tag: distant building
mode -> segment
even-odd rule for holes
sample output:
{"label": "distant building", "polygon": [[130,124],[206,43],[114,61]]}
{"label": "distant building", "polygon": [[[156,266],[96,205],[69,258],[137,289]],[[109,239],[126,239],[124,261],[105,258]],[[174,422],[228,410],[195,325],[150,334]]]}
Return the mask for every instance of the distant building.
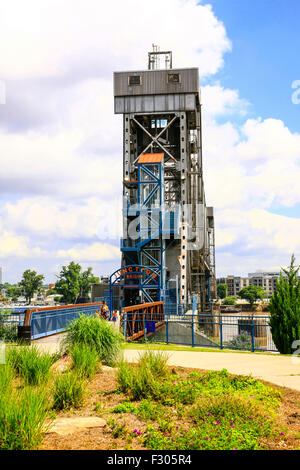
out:
{"label": "distant building", "polygon": [[231,275],[217,279],[217,284],[223,283],[227,284],[228,292],[228,296],[236,296],[241,289],[250,285],[258,286],[263,288],[267,293],[270,297],[274,292],[276,286],[276,282],[279,278],[281,272],[262,272],[258,271],[254,273],[248,273],[248,277],[243,277]]}
{"label": "distant building", "polygon": [[0,267],[0,284],[2,284],[2,267]]}

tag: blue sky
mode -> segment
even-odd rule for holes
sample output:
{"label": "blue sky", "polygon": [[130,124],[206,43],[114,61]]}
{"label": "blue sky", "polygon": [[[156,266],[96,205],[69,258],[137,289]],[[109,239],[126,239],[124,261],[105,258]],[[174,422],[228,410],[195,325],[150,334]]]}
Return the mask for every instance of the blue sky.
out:
{"label": "blue sky", "polygon": [[100,2],[96,0],[26,0],[12,0],[1,5],[0,28],[0,81],[7,91],[5,105],[0,96],[0,264],[5,282],[18,282],[27,267],[42,272],[49,283],[54,281],[62,266],[74,260],[86,267],[92,265],[95,275],[108,274],[120,266],[119,238],[121,234],[122,117],[113,115],[113,71],[145,69],[152,43],[173,51],[174,67],[198,67],[200,73],[203,119],[203,162],[207,204],[215,207],[217,275],[243,275],[258,269],[277,269],[288,264],[292,251],[300,261],[300,104],[292,104],[292,83],[300,79],[299,60],[300,43],[299,32],[300,2],[295,0],[202,0],[154,0],[149,4],[135,0]]}
{"label": "blue sky", "polygon": [[232,43],[232,51],[225,56],[225,66],[212,78],[221,80],[223,86],[239,90],[241,96],[245,97],[252,103],[251,112],[264,118],[272,117],[283,120],[293,132],[300,132],[300,122],[299,107],[295,106],[291,100],[292,91],[291,85],[294,80],[299,79],[300,73],[299,57],[300,43],[299,25],[300,11],[300,2],[296,0],[210,0],[211,4],[217,17],[223,21],[228,35]]}

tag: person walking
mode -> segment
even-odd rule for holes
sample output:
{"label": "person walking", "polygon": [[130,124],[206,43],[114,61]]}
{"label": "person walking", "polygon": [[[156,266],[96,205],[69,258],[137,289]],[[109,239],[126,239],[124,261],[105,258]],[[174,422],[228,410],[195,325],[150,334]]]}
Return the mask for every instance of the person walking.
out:
{"label": "person walking", "polygon": [[101,315],[103,319],[108,320],[109,320],[110,315],[108,307],[105,301],[103,301],[103,305],[101,311]]}

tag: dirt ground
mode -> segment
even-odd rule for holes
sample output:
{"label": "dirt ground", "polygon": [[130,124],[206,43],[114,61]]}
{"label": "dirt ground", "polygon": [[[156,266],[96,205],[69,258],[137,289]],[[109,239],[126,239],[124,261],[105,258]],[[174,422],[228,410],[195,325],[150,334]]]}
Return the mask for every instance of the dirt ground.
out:
{"label": "dirt ground", "polygon": [[[128,429],[132,431],[136,428],[143,432],[146,428],[148,423],[131,413],[114,414],[111,410],[126,399],[124,395],[117,392],[117,382],[113,368],[100,371],[88,384],[86,398],[83,406],[78,410],[71,410],[67,412],[58,412],[55,417],[81,417],[98,416],[105,419],[107,423],[104,427],[87,429],[63,436],[53,433],[47,433],[39,449],[46,450],[139,450],[144,449],[139,438],[132,435],[114,437],[112,428],[109,422],[111,418],[120,425],[125,422]],[[267,448],[271,450],[294,450],[300,448],[300,392],[295,390],[281,387],[268,383],[271,386],[282,391],[282,404],[279,409],[277,422],[279,426],[287,429],[286,435],[279,435],[271,441],[263,441]],[[193,368],[171,367],[173,373],[185,376],[192,371],[205,371]]]}

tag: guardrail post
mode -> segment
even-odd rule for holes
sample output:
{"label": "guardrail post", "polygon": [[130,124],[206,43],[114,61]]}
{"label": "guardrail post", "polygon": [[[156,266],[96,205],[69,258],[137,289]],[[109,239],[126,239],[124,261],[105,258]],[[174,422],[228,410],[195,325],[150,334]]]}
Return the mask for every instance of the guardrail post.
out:
{"label": "guardrail post", "polygon": [[193,307],[192,320],[192,346],[193,348],[195,344],[194,337],[194,309]]}
{"label": "guardrail post", "polygon": [[29,343],[30,345],[31,341],[31,336],[32,332],[31,325],[25,325],[27,326],[22,325],[18,325],[18,340],[19,338],[21,342]]}
{"label": "guardrail post", "polygon": [[146,333],[145,318],[145,314],[146,316],[145,312],[143,316],[143,321],[144,335],[144,341],[146,341]]}
{"label": "guardrail post", "polygon": [[168,345],[169,341],[168,328],[168,326],[169,316],[167,313],[166,331],[166,342]]}
{"label": "guardrail post", "polygon": [[223,349],[223,326],[222,315],[220,315],[220,324],[219,322],[220,326],[220,348]]}
{"label": "guardrail post", "polygon": [[252,352],[256,351],[255,350],[254,335],[254,317],[252,314],[252,325],[251,329],[252,335],[251,334],[252,338]]}

